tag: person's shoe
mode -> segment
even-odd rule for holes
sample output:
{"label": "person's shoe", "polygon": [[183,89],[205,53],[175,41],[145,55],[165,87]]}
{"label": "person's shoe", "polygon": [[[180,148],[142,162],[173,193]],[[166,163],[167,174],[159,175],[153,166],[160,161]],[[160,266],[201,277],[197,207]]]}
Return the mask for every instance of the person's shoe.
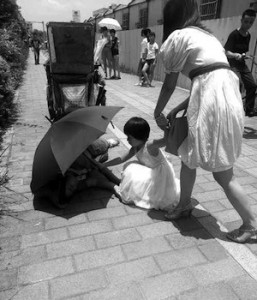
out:
{"label": "person's shoe", "polygon": [[171,211],[166,214],[165,213],[165,218],[169,220],[176,220],[182,218],[186,218],[191,216],[193,208],[191,202],[184,207],[182,208],[175,208],[175,209]]}
{"label": "person's shoe", "polygon": [[116,79],[116,76],[111,76],[110,79]]}
{"label": "person's shoe", "polygon": [[108,139],[107,142],[109,143],[109,147],[111,148],[115,147],[119,145],[120,141],[116,139]]}
{"label": "person's shoe", "polygon": [[118,80],[122,78],[119,76],[114,78]]}
{"label": "person's shoe", "polygon": [[142,86],[142,83],[140,82],[138,83],[136,83],[135,86]]}
{"label": "person's shoe", "polygon": [[228,239],[238,243],[245,243],[251,239],[253,238],[257,239],[257,228],[251,227],[253,226],[247,227],[246,227],[243,225],[237,229],[232,231],[232,232],[227,233],[227,235],[226,235]]}

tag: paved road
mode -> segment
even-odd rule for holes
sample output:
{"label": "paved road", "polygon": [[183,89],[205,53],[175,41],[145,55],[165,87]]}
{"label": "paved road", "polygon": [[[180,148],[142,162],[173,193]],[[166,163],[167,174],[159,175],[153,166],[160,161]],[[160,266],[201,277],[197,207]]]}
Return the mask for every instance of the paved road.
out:
{"label": "paved road", "polygon": [[[165,222],[162,212],[142,210],[122,205],[114,196],[105,191],[93,190],[77,195],[72,204],[64,210],[57,210],[46,203],[34,203],[29,187],[33,157],[37,145],[49,127],[49,122],[44,117],[47,113],[45,90],[46,79],[43,65],[34,65],[32,54],[30,54],[27,70],[16,98],[19,109],[19,114],[16,122],[6,134],[3,147],[7,149],[3,156],[4,163],[8,163],[8,173],[10,180],[6,188],[1,188],[1,195],[6,204],[7,215],[0,217],[0,299],[45,300],[59,299],[80,300],[90,299],[133,300],[214,299],[257,299],[257,243],[239,245],[226,240],[225,233],[239,225],[239,218],[227,200],[223,192],[214,181],[210,173],[199,170],[193,194],[196,206],[193,217],[175,222]],[[122,142],[119,147],[111,149],[109,156],[113,157],[123,152],[128,146],[122,131],[125,121],[132,116],[142,116],[148,120],[152,128],[151,137],[159,137],[160,133],[152,117],[153,110],[161,86],[161,82],[154,82],[155,88],[145,88],[133,86],[138,81],[134,75],[122,74],[122,80],[107,80],[107,105],[120,105],[124,107],[113,120],[115,129],[109,126],[106,137],[119,137]],[[257,212],[257,118],[246,119],[246,123],[242,155],[236,164],[235,173],[249,195],[253,209]],[[184,99],[188,92],[184,90],[178,88],[168,108]],[[171,157],[178,177],[180,166],[179,160],[175,156]],[[120,174],[122,166],[113,167],[115,174]]]}

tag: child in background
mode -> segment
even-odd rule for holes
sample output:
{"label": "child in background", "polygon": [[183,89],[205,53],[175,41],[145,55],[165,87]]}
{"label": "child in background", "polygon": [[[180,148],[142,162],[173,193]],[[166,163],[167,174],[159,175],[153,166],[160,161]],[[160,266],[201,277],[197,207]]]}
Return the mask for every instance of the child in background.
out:
{"label": "child in background", "polygon": [[[120,74],[119,57],[119,40],[117,36],[116,35],[116,31],[113,29],[110,30],[111,37],[112,47],[111,45],[112,56],[113,60],[112,61],[114,75],[110,78],[113,79],[121,79]],[[119,76],[116,76],[116,72],[117,70],[117,75]]]}
{"label": "child in background", "polygon": [[165,146],[165,142],[164,138],[148,142],[150,131],[150,127],[147,121],[139,117],[133,117],[127,121],[124,127],[124,133],[128,136],[128,141],[131,146],[130,150],[121,157],[114,158],[103,165],[108,166],[112,166],[123,163],[136,155],[138,162],[130,162],[123,171],[120,186],[120,197],[122,202],[126,204],[134,204],[139,207],[147,209],[158,209],[168,211],[176,206],[180,197],[180,185],[179,180],[175,177],[175,173],[172,164],[167,159],[163,152],[163,151],[158,148]]}
{"label": "child in background", "polygon": [[153,87],[151,85],[154,73],[155,65],[156,67],[158,50],[159,49],[158,45],[155,41],[155,33],[153,32],[152,31],[149,35],[149,41],[147,44],[147,54],[145,63],[143,67],[142,72],[144,76],[147,86]]}

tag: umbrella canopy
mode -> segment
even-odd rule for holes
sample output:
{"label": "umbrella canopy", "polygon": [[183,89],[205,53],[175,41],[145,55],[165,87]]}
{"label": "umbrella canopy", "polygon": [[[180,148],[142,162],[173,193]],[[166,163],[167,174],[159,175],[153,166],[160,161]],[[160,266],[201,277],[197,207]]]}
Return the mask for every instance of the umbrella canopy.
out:
{"label": "umbrella canopy", "polygon": [[115,29],[116,31],[118,30],[122,30],[121,26],[117,20],[115,19],[109,18],[105,18],[103,19],[97,24],[101,27],[107,27],[107,29]]}
{"label": "umbrella canopy", "polygon": [[34,194],[38,189],[57,177],[59,173],[63,175],[71,165],[88,146],[103,134],[104,134],[109,123],[115,115],[122,107],[108,106],[93,106],[91,107],[81,108],[67,115],[53,124],[40,142],[35,152],[32,170],[31,190]]}

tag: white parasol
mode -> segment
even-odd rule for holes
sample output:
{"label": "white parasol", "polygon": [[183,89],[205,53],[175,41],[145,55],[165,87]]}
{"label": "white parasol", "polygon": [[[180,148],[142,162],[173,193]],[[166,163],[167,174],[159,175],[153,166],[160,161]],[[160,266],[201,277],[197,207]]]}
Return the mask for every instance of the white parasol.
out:
{"label": "white parasol", "polygon": [[97,24],[101,27],[107,27],[107,29],[115,29],[116,31],[118,30],[122,30],[121,26],[117,20],[112,18],[105,18],[103,19]]}

